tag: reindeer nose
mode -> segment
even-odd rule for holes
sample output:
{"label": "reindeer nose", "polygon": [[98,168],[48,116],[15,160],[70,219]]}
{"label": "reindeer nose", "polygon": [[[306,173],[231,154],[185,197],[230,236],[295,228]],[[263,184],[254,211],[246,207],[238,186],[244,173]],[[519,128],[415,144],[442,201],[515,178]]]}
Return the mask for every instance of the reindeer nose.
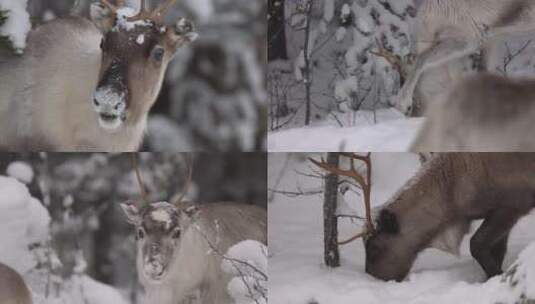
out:
{"label": "reindeer nose", "polygon": [[154,259],[154,256],[159,254],[160,253],[160,249],[158,245],[156,244],[152,244],[150,247],[151,259]]}

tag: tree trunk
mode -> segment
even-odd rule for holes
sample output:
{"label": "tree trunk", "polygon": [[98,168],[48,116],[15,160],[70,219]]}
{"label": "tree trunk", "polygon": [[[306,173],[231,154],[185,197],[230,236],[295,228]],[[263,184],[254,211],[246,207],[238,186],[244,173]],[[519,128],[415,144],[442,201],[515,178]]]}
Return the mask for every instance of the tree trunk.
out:
{"label": "tree trunk", "polygon": [[[338,176],[334,174],[329,174],[326,178],[325,185],[323,210],[324,224],[324,260],[326,265],[330,267],[340,267],[338,246],[337,241],[338,239],[337,222],[336,212],[337,208],[338,180]],[[327,160],[328,164],[334,167],[338,167],[339,163],[339,153],[328,153]]]}
{"label": "tree trunk", "polygon": [[310,33],[310,23],[313,1],[309,0],[307,4],[306,11],[306,16],[305,37],[304,48],[303,53],[305,66],[304,69],[304,81],[306,94],[305,99],[305,105],[306,109],[305,118],[305,125],[309,125],[311,118],[311,78],[310,61],[309,54],[312,51],[309,51]]}
{"label": "tree trunk", "polygon": [[268,23],[268,61],[277,60],[277,59],[288,60],[286,45],[285,20],[285,11],[284,9],[285,5],[284,0],[268,0],[268,9],[270,16]]}

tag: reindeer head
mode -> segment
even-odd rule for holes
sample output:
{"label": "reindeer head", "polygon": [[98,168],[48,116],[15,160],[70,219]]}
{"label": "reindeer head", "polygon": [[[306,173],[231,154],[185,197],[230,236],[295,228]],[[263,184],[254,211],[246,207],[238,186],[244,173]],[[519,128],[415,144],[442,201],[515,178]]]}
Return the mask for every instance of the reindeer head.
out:
{"label": "reindeer head", "polygon": [[141,7],[138,14],[132,9],[125,6],[124,0],[117,0],[117,6],[111,4],[106,0],[91,5],[91,18],[94,24],[102,31],[103,35],[101,46],[103,56],[99,82],[93,100],[93,106],[98,115],[99,124],[106,130],[116,130],[126,122],[131,121],[135,122],[144,118],[155,101],[160,90],[166,69],[178,48],[196,39],[197,35],[193,30],[193,24],[185,19],[181,19],[173,26],[167,26],[163,24],[163,19],[167,11],[176,0],[168,0],[153,11],[148,12],[145,0],[141,0]]}
{"label": "reindeer head", "polygon": [[176,256],[181,249],[181,244],[184,236],[191,227],[197,213],[198,209],[194,207],[185,208],[181,208],[167,202],[156,202],[139,208],[133,203],[120,204],[126,215],[129,222],[135,226],[136,234],[138,261],[138,274],[147,280],[154,282],[159,282],[165,279],[171,270],[175,267]]}
{"label": "reindeer head", "polygon": [[[126,215],[128,222],[134,225],[136,230],[137,251],[137,266],[140,277],[145,279],[145,281],[157,282],[164,280],[174,266],[177,254],[180,252],[183,238],[187,233],[197,214],[197,207],[183,202],[192,180],[192,165],[188,161],[188,174],[183,192],[175,199],[173,204],[166,202],[160,202],[149,204],[145,204],[140,207],[131,201],[120,205]],[[139,168],[136,154],[132,154],[132,162],[141,191],[142,196],[144,201],[148,201],[147,195],[141,173]]]}
{"label": "reindeer head", "polygon": [[400,232],[399,222],[395,213],[387,209],[380,210],[376,223],[376,230],[364,241],[366,253],[366,264],[365,269],[367,273],[372,275],[377,278],[387,281],[391,280],[402,281],[408,273],[416,257],[417,253],[407,245],[407,241]]}
{"label": "reindeer head", "polygon": [[[352,179],[360,188],[363,194],[366,215],[365,219],[366,223],[363,231],[346,240],[337,242],[340,246],[353,241],[359,238],[363,238],[366,252],[366,272],[378,278],[385,280],[394,280],[401,281],[408,273],[417,254],[407,243],[400,231],[398,219],[395,213],[387,209],[381,210],[375,224],[373,223],[371,211],[371,171],[372,164],[369,152],[365,157],[356,153],[338,153],[350,160],[350,169],[342,169],[337,166],[326,163],[323,159],[319,162],[313,159],[309,160],[320,168],[332,174]],[[358,160],[364,162],[366,170],[366,176],[361,175],[357,170],[354,161]]]}

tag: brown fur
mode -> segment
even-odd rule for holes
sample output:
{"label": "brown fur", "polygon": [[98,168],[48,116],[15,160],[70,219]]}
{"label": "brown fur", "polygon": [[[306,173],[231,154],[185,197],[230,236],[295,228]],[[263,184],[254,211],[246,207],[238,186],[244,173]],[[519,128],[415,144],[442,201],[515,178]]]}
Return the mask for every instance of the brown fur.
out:
{"label": "brown fur", "polygon": [[[141,144],[149,111],[157,99],[168,63],[172,60],[177,48],[191,41],[189,33],[179,34],[174,27],[152,26],[138,26],[133,31],[115,30],[106,27],[113,23],[114,14],[108,14],[100,8],[93,16],[96,21],[92,22],[80,17],[61,18],[45,24],[31,31],[28,37],[28,44],[23,57],[0,58],[0,146],[10,151],[104,151],[117,152],[136,151]],[[99,114],[93,108],[94,93],[113,60],[124,68],[127,94],[125,120],[116,130],[105,130],[99,123]],[[165,51],[161,61],[156,62],[151,55],[151,49],[161,45]],[[137,43],[136,38],[143,33],[146,38],[145,43]]]}
{"label": "brown fur", "polygon": [[427,119],[412,147],[411,151],[438,151],[442,152],[455,151],[471,151],[522,152],[535,151],[535,137],[530,133],[532,128],[535,115],[535,80],[513,80],[503,77],[483,74],[467,79],[454,88],[447,96],[431,105],[426,115]]}
{"label": "brown fur", "polygon": [[0,304],[32,304],[32,298],[30,292],[23,279],[16,271],[6,265],[0,263]]}
{"label": "brown fur", "polygon": [[366,271],[376,277],[386,280],[402,281],[409,271],[418,253],[425,248],[433,245],[433,241],[442,237],[444,233],[454,230],[459,232],[455,241],[457,248],[471,221],[478,219],[485,219],[483,224],[471,239],[470,248],[472,254],[489,277],[500,273],[509,232],[519,218],[535,207],[535,153],[446,153],[437,155],[422,167],[418,174],[407,183],[387,204],[380,214],[377,228],[378,232],[366,241]]}

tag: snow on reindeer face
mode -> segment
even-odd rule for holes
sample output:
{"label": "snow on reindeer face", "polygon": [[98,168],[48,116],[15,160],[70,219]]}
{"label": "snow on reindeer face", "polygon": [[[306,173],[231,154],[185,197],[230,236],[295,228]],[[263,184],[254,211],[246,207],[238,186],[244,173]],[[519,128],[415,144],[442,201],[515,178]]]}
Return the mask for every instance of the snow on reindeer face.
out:
{"label": "snow on reindeer face", "polygon": [[189,221],[183,217],[187,216],[175,206],[166,202],[159,202],[145,206],[139,210],[132,204],[123,204],[121,205],[128,218],[129,222],[135,225],[138,251],[138,263],[141,263],[142,275],[146,278],[153,281],[160,281],[164,280],[172,267],[176,252],[180,250],[182,234],[187,227]]}
{"label": "snow on reindeer face", "polygon": [[120,8],[117,12],[113,14],[100,4],[95,4],[91,10],[91,15],[94,22],[103,32],[103,38],[101,43],[102,61],[100,76],[97,88],[93,97],[93,106],[98,116],[99,125],[104,129],[113,131],[119,128],[128,121],[140,121],[148,112],[155,101],[160,90],[165,72],[169,63],[172,59],[178,48],[196,39],[197,35],[193,30],[193,24],[187,20],[182,18],[173,26],[165,26],[151,19],[130,21],[131,16],[136,15],[136,11],[127,7]]}

